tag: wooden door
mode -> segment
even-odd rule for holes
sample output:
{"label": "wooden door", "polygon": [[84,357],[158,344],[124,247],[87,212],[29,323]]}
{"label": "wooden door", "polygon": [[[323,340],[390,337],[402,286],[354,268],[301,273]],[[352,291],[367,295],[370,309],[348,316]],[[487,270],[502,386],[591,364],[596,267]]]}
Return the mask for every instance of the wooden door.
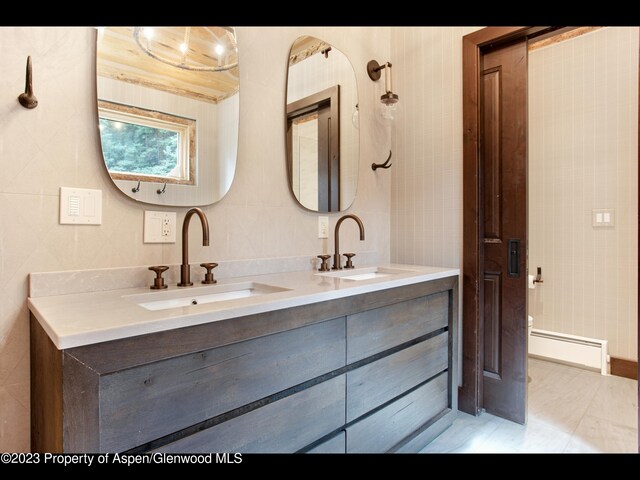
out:
{"label": "wooden door", "polygon": [[526,143],[527,121],[527,40],[523,39],[482,53],[480,71],[480,203],[482,214],[480,218],[483,223],[482,244],[483,249],[482,276],[484,294],[482,339],[483,367],[483,405],[486,411],[519,423],[526,422],[527,356],[527,284],[526,280],[527,224],[527,166]]}

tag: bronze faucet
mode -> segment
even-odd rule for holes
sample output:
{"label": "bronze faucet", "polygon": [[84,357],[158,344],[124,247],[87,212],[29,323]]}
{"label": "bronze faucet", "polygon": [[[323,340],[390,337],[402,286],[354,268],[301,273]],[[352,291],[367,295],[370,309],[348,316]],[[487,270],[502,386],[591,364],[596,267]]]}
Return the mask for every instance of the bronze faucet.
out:
{"label": "bronze faucet", "polygon": [[342,269],[341,264],[339,249],[339,230],[340,226],[344,220],[350,218],[354,220],[358,225],[360,232],[360,240],[364,241],[365,237],[365,233],[364,226],[360,218],[353,214],[348,214],[341,217],[337,222],[335,227],[334,238],[335,252],[334,256],[334,260],[332,268],[334,270],[338,270]]}
{"label": "bronze faucet", "polygon": [[199,208],[192,208],[186,213],[183,224],[182,235],[182,254],[181,277],[180,283],[177,284],[180,287],[192,286],[193,284],[190,280],[190,267],[188,257],[188,229],[191,217],[196,213],[199,217],[202,225],[203,235],[203,246],[209,246],[209,227],[207,218],[203,211]]}

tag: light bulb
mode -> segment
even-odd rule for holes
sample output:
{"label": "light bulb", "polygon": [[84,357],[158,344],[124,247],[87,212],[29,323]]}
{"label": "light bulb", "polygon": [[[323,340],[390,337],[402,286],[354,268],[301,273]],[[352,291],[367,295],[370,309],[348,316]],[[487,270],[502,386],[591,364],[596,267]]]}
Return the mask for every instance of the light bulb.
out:
{"label": "light bulb", "polygon": [[187,52],[188,48],[187,44],[185,43],[181,43],[179,47],[179,49],[184,55]]}
{"label": "light bulb", "polygon": [[218,56],[220,56],[224,53],[225,49],[223,45],[219,44],[218,43],[215,47],[215,51]]}
{"label": "light bulb", "polygon": [[154,35],[154,31],[153,28],[149,27],[145,27],[144,29],[143,27],[143,35],[147,40],[151,40],[152,39]]}
{"label": "light bulb", "polygon": [[120,122],[114,122],[113,125],[116,130],[121,130],[123,126],[124,125]]}

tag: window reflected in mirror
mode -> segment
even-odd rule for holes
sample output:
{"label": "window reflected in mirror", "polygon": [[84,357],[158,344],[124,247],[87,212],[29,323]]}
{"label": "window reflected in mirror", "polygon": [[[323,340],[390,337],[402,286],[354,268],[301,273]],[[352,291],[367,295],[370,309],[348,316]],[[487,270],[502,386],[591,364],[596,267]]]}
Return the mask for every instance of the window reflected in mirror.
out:
{"label": "window reflected in mirror", "polygon": [[239,104],[239,73],[237,41],[233,27],[105,27],[97,29],[96,67],[97,83],[98,123],[104,162],[112,180],[123,193],[138,201],[155,204],[181,206],[207,205],[220,200],[228,191],[234,178],[238,144]]}
{"label": "window reflected in mirror", "polygon": [[164,113],[123,106],[106,102],[99,102],[99,124],[104,160],[112,177],[124,180],[136,181],[143,178],[148,181],[193,185],[194,181],[195,159],[195,131],[196,121]]}

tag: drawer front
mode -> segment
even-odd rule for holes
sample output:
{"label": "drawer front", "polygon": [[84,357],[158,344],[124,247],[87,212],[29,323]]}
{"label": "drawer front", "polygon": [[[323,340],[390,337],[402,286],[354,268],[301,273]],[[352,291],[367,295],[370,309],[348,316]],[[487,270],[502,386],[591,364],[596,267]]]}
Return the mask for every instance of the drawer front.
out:
{"label": "drawer front", "polygon": [[367,417],[347,428],[347,453],[380,453],[387,452],[407,436],[414,432],[439,413],[447,408],[448,398],[447,388],[449,375],[445,372],[431,381],[368,417]]}
{"label": "drawer front", "polygon": [[439,293],[348,316],[347,321],[347,363],[351,363],[362,359],[416,338],[448,325],[449,317],[449,292]]}
{"label": "drawer front", "polygon": [[444,370],[448,368],[448,334],[444,333],[413,346],[347,373],[347,422],[351,421],[380,405],[398,396]]}
{"label": "drawer front", "polygon": [[104,451],[125,450],[179,430],[286,389],[315,377],[344,366],[345,352],[345,318],[334,320],[222,347],[212,349],[118,372],[101,378],[100,393],[100,422],[102,426],[100,447]]}
{"label": "drawer front", "polygon": [[341,431],[340,433],[310,450],[306,453],[346,453],[346,436],[344,431]]}
{"label": "drawer front", "polygon": [[342,375],[333,379],[316,385],[310,388],[262,407],[218,425],[160,448],[158,451],[179,453],[184,452],[202,453],[207,452],[287,453],[295,452],[343,425],[345,418],[345,402],[344,397],[345,377]]}

